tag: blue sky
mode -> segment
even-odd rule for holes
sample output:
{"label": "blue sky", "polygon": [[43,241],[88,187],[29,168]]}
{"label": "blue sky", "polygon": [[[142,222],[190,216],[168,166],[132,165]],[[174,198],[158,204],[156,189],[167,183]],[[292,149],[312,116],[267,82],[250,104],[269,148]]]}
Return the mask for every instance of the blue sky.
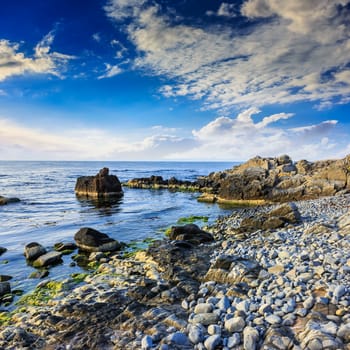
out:
{"label": "blue sky", "polygon": [[186,0],[74,0],[16,0],[2,3],[0,15],[0,160],[215,160],[241,161],[257,155],[272,156],[287,153],[295,159],[319,159],[343,157],[350,152],[350,0],[242,0],[238,1]]}

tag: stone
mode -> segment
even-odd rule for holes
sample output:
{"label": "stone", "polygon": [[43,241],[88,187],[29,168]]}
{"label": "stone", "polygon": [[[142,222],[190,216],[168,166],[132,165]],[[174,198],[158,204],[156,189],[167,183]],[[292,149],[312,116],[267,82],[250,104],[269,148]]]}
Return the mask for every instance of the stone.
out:
{"label": "stone", "polygon": [[153,346],[153,341],[151,336],[147,335],[143,337],[141,341],[141,348],[144,350],[150,350]]}
{"label": "stone", "polygon": [[188,335],[189,340],[194,344],[196,344],[200,343],[204,341],[204,335],[203,326],[201,325],[190,325],[190,327]]}
{"label": "stone", "polygon": [[83,176],[78,178],[75,187],[75,191],[76,195],[80,196],[97,197],[120,197],[124,194],[119,179],[114,175],[109,175],[109,168],[102,168],[96,176]]}
{"label": "stone", "polygon": [[221,310],[226,311],[231,305],[230,299],[226,296],[223,296],[216,305],[216,307],[220,309]]}
{"label": "stone", "polygon": [[277,264],[268,268],[268,271],[270,274],[279,275],[283,273],[285,269],[283,265]]}
{"label": "stone", "polygon": [[194,313],[198,314],[205,313],[211,313],[213,310],[213,306],[212,304],[204,303],[200,303],[195,306]]}
{"label": "stone", "polygon": [[214,241],[214,240],[213,236],[209,233],[200,229],[197,225],[193,224],[186,224],[188,225],[180,226],[174,226],[172,227],[170,232],[169,237],[171,240],[177,240],[189,242],[193,244],[197,244],[210,242]]}
{"label": "stone", "polygon": [[272,325],[280,324],[282,321],[280,317],[274,314],[273,314],[266,316],[265,320],[267,320],[265,321]]}
{"label": "stone", "polygon": [[0,282],[0,297],[5,295],[9,293],[11,293],[11,287],[9,282]]}
{"label": "stone", "polygon": [[228,338],[227,345],[229,349],[230,347],[230,349],[235,347],[236,346],[240,344],[241,340],[241,338],[240,333],[234,333],[233,335]]}
{"label": "stone", "polygon": [[222,331],[220,326],[218,325],[209,325],[208,328],[208,334],[210,335],[214,335],[218,334],[221,335],[221,331]]}
{"label": "stone", "polygon": [[8,249],[4,247],[0,247],[0,256],[6,252],[7,250]]}
{"label": "stone", "polygon": [[246,324],[244,319],[241,317],[236,317],[226,320],[224,326],[227,331],[231,333],[240,332],[243,330]]}
{"label": "stone", "polygon": [[186,334],[182,332],[176,332],[172,334],[171,334],[167,337],[167,341],[170,343],[172,343],[178,345],[183,345],[183,346],[188,344],[189,343],[188,338]]}
{"label": "stone", "polygon": [[311,309],[313,306],[315,302],[315,299],[311,296],[309,296],[303,303],[303,307],[306,309]]}
{"label": "stone", "polygon": [[0,282],[6,282],[12,279],[12,276],[6,275],[0,275]]}
{"label": "stone", "polygon": [[77,249],[78,248],[76,244],[72,243],[59,242],[59,243],[54,244],[54,249],[57,251],[62,252],[69,251],[73,251]]}
{"label": "stone", "polygon": [[36,242],[33,242],[26,245],[24,250],[24,254],[27,260],[34,260],[36,259],[47,252],[45,248],[43,246]]}
{"label": "stone", "polygon": [[38,268],[41,267],[58,264],[62,262],[62,255],[60,252],[52,251],[42,255],[33,262],[33,266]]}
{"label": "stone", "polygon": [[1,196],[0,197],[0,205],[5,205],[13,203],[17,203],[21,201],[20,200],[19,198],[9,198]]}
{"label": "stone", "polygon": [[258,330],[253,327],[249,326],[248,326],[244,328],[243,335],[243,348],[246,350],[256,350],[258,347],[258,342],[260,337],[259,334]]}
{"label": "stone", "polygon": [[219,319],[219,316],[215,313],[204,313],[200,314],[196,314],[190,321],[192,324],[200,324],[205,325],[216,324]]}
{"label": "stone", "polygon": [[75,234],[74,238],[77,245],[81,250],[89,252],[98,252],[115,251],[121,249],[121,244],[117,241],[109,237],[109,236],[94,229],[86,227],[82,228]]}
{"label": "stone", "polygon": [[221,336],[219,335],[211,335],[205,340],[204,345],[207,350],[215,350],[217,346],[219,346],[222,342]]}

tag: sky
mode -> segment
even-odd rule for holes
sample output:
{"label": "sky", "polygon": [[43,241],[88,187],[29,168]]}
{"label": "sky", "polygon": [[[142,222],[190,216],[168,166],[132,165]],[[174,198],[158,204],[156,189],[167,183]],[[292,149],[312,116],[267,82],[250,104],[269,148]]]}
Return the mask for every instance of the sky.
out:
{"label": "sky", "polygon": [[272,157],[288,153],[294,160],[309,159],[342,158],[350,152],[350,0],[224,0],[15,0],[1,2],[0,21],[0,160],[116,160],[213,161],[244,161],[257,155]]}

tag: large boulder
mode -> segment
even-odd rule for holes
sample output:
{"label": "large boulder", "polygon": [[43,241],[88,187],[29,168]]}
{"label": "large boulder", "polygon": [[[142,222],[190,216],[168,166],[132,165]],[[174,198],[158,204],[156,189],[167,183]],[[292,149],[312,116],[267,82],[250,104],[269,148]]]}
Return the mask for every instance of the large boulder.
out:
{"label": "large boulder", "polygon": [[186,224],[188,225],[180,226],[173,226],[169,235],[170,240],[176,240],[185,241],[193,244],[197,244],[209,242],[215,241],[214,240],[213,236],[209,233],[199,228],[197,225],[193,224]]}
{"label": "large boulder", "polygon": [[11,203],[16,203],[20,201],[20,199],[18,198],[12,197],[14,198],[9,198],[1,196],[0,197],[0,205],[5,205]]}
{"label": "large boulder", "polygon": [[82,228],[76,233],[74,238],[77,245],[81,250],[88,252],[98,252],[115,251],[121,249],[121,244],[117,241],[109,237],[108,235],[91,228],[86,227]]}
{"label": "large boulder", "polygon": [[75,192],[77,195],[81,195],[93,197],[101,197],[116,196],[121,197],[123,194],[121,184],[117,176],[113,175],[109,175],[109,168],[102,168],[96,176],[83,176],[78,178],[75,187]]}

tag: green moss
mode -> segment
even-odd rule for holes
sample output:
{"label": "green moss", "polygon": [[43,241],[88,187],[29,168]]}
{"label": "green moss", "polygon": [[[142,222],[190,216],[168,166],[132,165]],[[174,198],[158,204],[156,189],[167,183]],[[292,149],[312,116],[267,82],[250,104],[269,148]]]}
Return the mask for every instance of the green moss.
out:
{"label": "green moss", "polygon": [[100,263],[97,261],[92,261],[88,263],[87,266],[88,269],[95,270],[99,267]]}
{"label": "green moss", "polygon": [[80,283],[84,281],[85,279],[89,274],[87,273],[74,273],[72,274],[71,275],[72,279],[77,283]]}
{"label": "green moss", "polygon": [[20,297],[19,301],[15,304],[20,305],[41,306],[47,304],[47,302],[57,295],[58,293],[62,291],[63,287],[63,283],[56,281],[48,281],[45,285],[37,287],[33,292],[25,295],[21,299]]}
{"label": "green moss", "polygon": [[68,250],[64,250],[60,252],[62,255],[69,255],[73,253],[74,251],[75,250],[66,249]]}
{"label": "green moss", "polygon": [[5,326],[9,324],[12,319],[12,314],[10,312],[6,312],[7,311],[3,312],[0,312],[0,324],[1,326]]}
{"label": "green moss", "polygon": [[169,228],[166,228],[164,232],[165,236],[169,237],[172,229],[172,227],[167,227]]}
{"label": "green moss", "polygon": [[0,264],[7,264],[10,262],[7,260],[2,260],[1,259]]}
{"label": "green moss", "polygon": [[207,223],[209,218],[206,216],[190,216],[188,217],[183,217],[178,219],[177,224],[191,224],[195,222],[201,221]]}

